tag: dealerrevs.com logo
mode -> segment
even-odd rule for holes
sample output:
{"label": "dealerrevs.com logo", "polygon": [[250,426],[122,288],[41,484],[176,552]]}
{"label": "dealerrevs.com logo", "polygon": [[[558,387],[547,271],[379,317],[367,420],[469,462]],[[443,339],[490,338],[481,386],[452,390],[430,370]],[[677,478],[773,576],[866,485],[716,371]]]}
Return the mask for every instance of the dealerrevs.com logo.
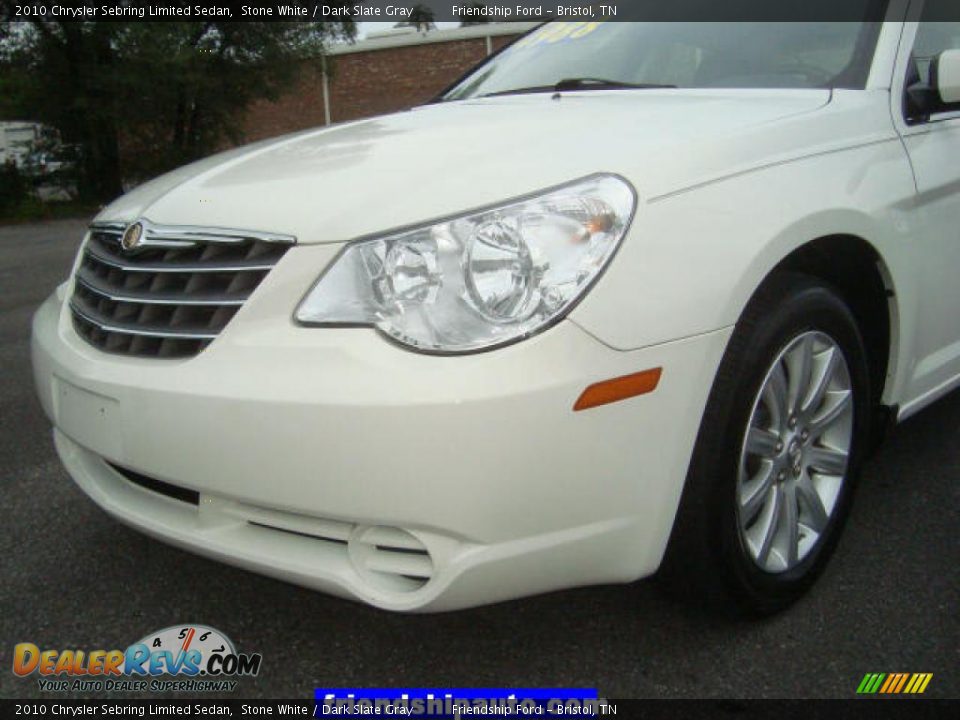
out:
{"label": "dealerrevs.com logo", "polygon": [[27,642],[16,644],[13,656],[13,672],[20,677],[38,676],[39,690],[51,692],[70,691],[132,691],[139,692],[186,691],[233,691],[237,686],[237,677],[254,676],[259,673],[262,657],[259,653],[238,653],[232,641],[223,633],[211,627],[195,624],[169,627],[148,635],[123,650],[40,649],[36,644]]}

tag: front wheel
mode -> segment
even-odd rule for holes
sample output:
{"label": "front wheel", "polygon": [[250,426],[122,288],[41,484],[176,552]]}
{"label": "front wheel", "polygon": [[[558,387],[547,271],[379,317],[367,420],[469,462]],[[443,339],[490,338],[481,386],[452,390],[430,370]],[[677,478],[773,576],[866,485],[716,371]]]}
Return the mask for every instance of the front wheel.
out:
{"label": "front wheel", "polygon": [[691,580],[751,613],[767,614],[782,609],[798,598],[814,581],[834,549],[849,510],[867,433],[870,403],[867,365],[863,342],[851,311],[836,290],[814,278],[791,273],[772,277],[749,304],[736,328],[720,366],[704,415],[668,553],[665,576],[676,578],[678,568],[685,585]]}

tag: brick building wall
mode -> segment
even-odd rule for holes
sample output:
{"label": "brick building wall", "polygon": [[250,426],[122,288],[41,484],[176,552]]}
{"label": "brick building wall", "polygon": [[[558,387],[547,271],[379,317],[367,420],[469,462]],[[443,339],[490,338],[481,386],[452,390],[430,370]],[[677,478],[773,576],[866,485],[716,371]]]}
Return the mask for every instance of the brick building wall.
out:
{"label": "brick building wall", "polygon": [[248,110],[244,124],[244,141],[253,141],[325,124],[325,115],[322,88],[322,66],[318,60],[302,63],[298,79],[288,92],[275,101],[259,100],[254,102]]}
{"label": "brick building wall", "polygon": [[[330,121],[334,123],[397,111],[426,102],[470,68],[526,30],[528,23],[516,23],[511,26],[492,26],[486,35],[481,28],[466,28],[371,40],[335,49],[329,58],[328,96]],[[326,114],[323,84],[323,62],[319,59],[303,63],[298,80],[290,90],[276,101],[257,100],[248,111],[244,124],[245,140],[250,141],[326,124]]]}

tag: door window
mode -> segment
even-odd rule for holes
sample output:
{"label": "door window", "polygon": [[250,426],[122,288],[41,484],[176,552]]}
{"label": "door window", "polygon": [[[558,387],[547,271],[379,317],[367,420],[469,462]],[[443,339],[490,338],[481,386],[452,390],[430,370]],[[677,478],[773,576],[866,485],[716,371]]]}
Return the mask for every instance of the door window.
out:
{"label": "door window", "polygon": [[960,49],[960,22],[944,22],[933,19],[947,16],[947,6],[958,0],[926,0],[907,70],[905,106],[905,110],[908,120],[915,122],[922,122],[928,120],[931,114],[955,108],[944,106],[933,87],[931,69],[937,56],[945,50]]}

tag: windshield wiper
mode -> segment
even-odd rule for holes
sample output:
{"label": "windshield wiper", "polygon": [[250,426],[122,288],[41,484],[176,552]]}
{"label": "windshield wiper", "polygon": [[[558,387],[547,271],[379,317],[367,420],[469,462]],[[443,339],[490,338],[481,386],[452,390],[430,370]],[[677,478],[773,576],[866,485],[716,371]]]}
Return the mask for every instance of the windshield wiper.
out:
{"label": "windshield wiper", "polygon": [[677,85],[650,83],[635,83],[591,77],[583,77],[579,78],[566,78],[561,80],[552,87],[556,91],[561,91],[603,89],[676,89]]}
{"label": "windshield wiper", "polygon": [[517,88],[485,94],[479,97],[492,97],[506,95],[588,90],[633,89],[676,89],[677,85],[648,83],[637,83],[589,77],[580,78],[565,78],[552,85],[534,86]]}

